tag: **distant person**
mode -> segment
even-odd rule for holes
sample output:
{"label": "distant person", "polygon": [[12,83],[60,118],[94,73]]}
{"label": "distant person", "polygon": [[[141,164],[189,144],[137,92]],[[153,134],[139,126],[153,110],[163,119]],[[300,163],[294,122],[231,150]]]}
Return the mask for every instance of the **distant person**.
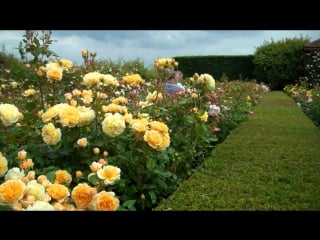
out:
{"label": "distant person", "polygon": [[179,75],[178,81],[177,84],[178,86],[184,89],[184,87],[181,82],[182,79],[183,81],[183,73],[181,71],[177,71],[177,72]]}
{"label": "distant person", "polygon": [[166,93],[170,95],[178,93],[184,93],[185,91],[184,87],[183,86],[179,81],[181,80],[183,76],[182,72],[178,71],[176,71],[171,74],[171,75],[167,80],[164,86],[165,90]]}

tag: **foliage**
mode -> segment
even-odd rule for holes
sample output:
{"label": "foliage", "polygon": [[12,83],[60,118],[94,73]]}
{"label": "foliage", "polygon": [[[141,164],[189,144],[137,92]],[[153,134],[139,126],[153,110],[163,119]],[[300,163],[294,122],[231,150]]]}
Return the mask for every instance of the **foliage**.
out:
{"label": "foliage", "polygon": [[255,74],[258,81],[263,81],[269,85],[272,90],[282,90],[285,85],[290,84],[294,84],[296,80],[303,76],[303,67],[301,63],[302,58],[303,48],[305,44],[309,43],[310,39],[301,37],[299,38],[294,38],[290,39],[288,38],[278,41],[273,40],[270,42],[265,41],[262,45],[256,48],[254,55],[253,62],[255,66]]}
{"label": "foliage", "polygon": [[173,58],[179,62],[179,69],[183,72],[185,76],[192,76],[196,72],[206,72],[212,75],[215,79],[219,79],[225,73],[231,80],[235,80],[239,79],[240,74],[243,79],[252,79],[254,66],[252,61],[253,57],[252,55],[226,56],[216,56],[177,56]]}

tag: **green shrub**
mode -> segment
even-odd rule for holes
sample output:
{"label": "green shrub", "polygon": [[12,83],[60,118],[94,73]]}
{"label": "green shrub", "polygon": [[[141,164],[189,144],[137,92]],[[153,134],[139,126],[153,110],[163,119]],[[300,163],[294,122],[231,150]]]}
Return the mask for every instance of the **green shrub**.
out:
{"label": "green shrub", "polygon": [[303,50],[304,45],[311,41],[307,38],[301,38],[286,39],[275,42],[273,39],[271,42],[264,42],[264,44],[257,48],[253,58],[253,62],[255,65],[255,74],[258,81],[263,81],[268,84],[269,84],[272,90],[281,90],[288,84],[294,83],[298,78],[303,76],[304,69],[301,63]]}
{"label": "green shrub", "polygon": [[220,79],[221,76],[225,74],[232,80],[238,80],[240,77],[244,79],[252,79],[253,68],[254,66],[252,62],[253,56],[251,55],[245,55],[243,56],[186,56],[174,57],[179,63],[179,69],[183,72],[185,76],[192,76],[196,72],[207,73],[212,75],[216,79]]}

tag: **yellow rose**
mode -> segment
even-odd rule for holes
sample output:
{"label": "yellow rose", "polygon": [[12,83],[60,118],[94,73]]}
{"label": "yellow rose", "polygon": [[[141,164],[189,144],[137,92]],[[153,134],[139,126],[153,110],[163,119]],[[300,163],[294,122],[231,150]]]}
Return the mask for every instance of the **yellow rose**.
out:
{"label": "yellow rose", "polygon": [[117,167],[109,165],[106,165],[108,166],[104,166],[101,170],[100,168],[97,172],[98,179],[99,178],[103,180],[104,180],[104,184],[107,185],[113,184],[115,181],[120,179],[120,175],[121,169]]}
{"label": "yellow rose", "polygon": [[42,129],[42,137],[44,142],[49,145],[54,145],[58,143],[61,139],[61,132],[60,128],[55,128],[55,127],[52,122],[48,124],[44,125]]}
{"label": "yellow rose", "polygon": [[89,207],[90,210],[107,211],[115,211],[118,209],[119,205],[119,199],[116,198],[114,192],[111,192],[101,191],[93,197],[93,199]]}

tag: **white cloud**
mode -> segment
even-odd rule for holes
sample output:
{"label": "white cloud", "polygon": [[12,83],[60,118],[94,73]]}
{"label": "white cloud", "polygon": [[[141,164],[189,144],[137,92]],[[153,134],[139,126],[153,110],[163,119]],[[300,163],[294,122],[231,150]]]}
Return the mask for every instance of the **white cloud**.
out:
{"label": "white cloud", "polygon": [[[320,30],[311,31],[297,30],[292,31],[282,30],[273,31],[259,30],[247,30],[243,31],[239,30],[210,31],[190,30],[140,30],[136,31],[132,30],[128,31],[122,30],[117,31],[52,31],[52,39],[56,41],[49,48],[63,58],[67,58],[78,64],[82,64],[82,60],[80,52],[83,48],[97,53],[97,59],[111,59],[115,61],[119,59],[131,60],[138,59],[144,61],[146,66],[150,66],[155,58],[194,55],[244,55],[253,54],[256,48],[261,45],[266,41],[279,40],[286,38],[301,37],[310,37],[312,41],[320,38]],[[19,58],[17,48],[24,34],[24,31],[0,31],[0,44],[4,46],[7,52],[15,55]]]}

